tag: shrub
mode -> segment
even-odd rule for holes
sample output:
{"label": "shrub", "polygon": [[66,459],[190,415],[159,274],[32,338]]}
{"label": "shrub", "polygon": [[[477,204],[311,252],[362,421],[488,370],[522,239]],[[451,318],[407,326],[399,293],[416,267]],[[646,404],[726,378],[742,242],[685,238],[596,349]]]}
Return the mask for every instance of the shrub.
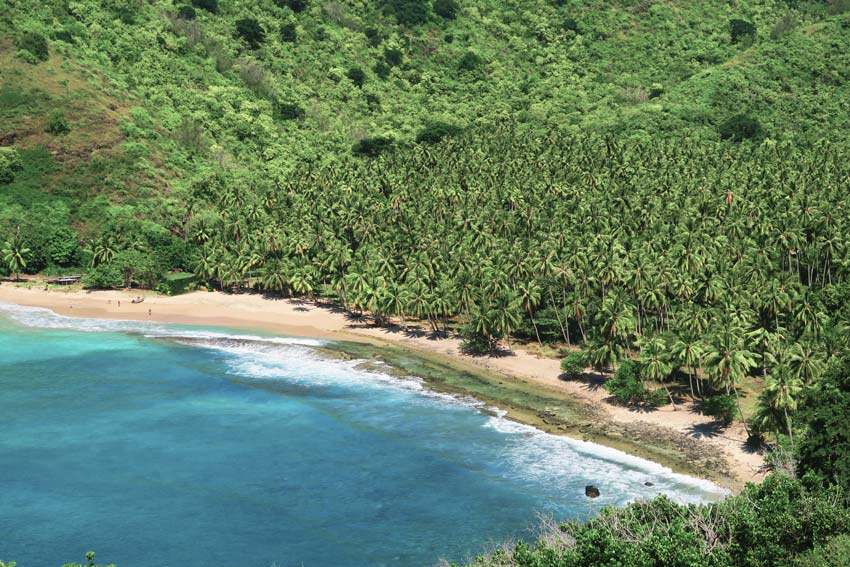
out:
{"label": "shrub", "polygon": [[580,376],[583,372],[587,362],[585,354],[579,351],[571,353],[566,357],[561,360],[560,367],[562,373],[569,379],[574,379]]}
{"label": "shrub", "polygon": [[92,288],[103,289],[122,286],[123,282],[121,271],[117,265],[113,264],[101,264],[86,273],[82,279],[83,286],[87,288]]}
{"label": "shrub", "polygon": [[375,73],[378,77],[382,79],[386,79],[390,75],[391,69],[387,64],[382,61],[378,61],[375,65],[373,69]]}
{"label": "shrub", "polygon": [[385,0],[385,7],[391,14],[395,16],[397,22],[402,25],[412,26],[425,23],[429,19],[428,4],[422,0]]}
{"label": "shrub", "polygon": [[18,151],[12,148],[0,147],[0,184],[11,183],[14,179],[16,173],[22,169],[22,163]]}
{"label": "shrub", "polygon": [[280,7],[286,7],[296,13],[304,12],[308,6],[307,0],[274,0],[275,4]]}
{"label": "shrub", "polygon": [[358,19],[348,14],[347,8],[338,2],[332,0],[328,0],[322,7],[322,10],[329,20],[341,26],[353,31],[359,31],[360,23]]}
{"label": "shrub", "polygon": [[650,99],[656,98],[664,94],[665,91],[663,86],[659,83],[653,83],[650,88],[649,95]]}
{"label": "shrub", "polygon": [[719,132],[721,139],[728,140],[735,142],[741,142],[746,139],[756,139],[760,138],[762,131],[761,126],[758,120],[747,115],[740,114],[730,118],[719,127]]}
{"label": "shrub", "polygon": [[45,130],[47,132],[56,135],[60,135],[68,133],[70,129],[64,114],[61,110],[56,110],[50,114]]}
{"label": "shrub", "polygon": [[281,24],[280,29],[280,37],[282,41],[291,43],[295,43],[297,40],[297,29],[295,24],[291,22]]}
{"label": "shrub", "polygon": [[670,398],[668,392],[663,388],[657,388],[657,389],[647,392],[644,398],[643,403],[652,407],[660,407],[670,403]]}
{"label": "shrub", "polygon": [[71,32],[67,30],[63,29],[59,30],[52,35],[53,39],[65,42],[65,43],[74,44],[75,40]]}
{"label": "shrub", "polygon": [[794,17],[789,14],[781,17],[776,23],[771,31],[770,35],[772,39],[778,39],[792,31],[796,24]]}
{"label": "shrub", "polygon": [[432,144],[436,144],[445,138],[457,135],[462,132],[462,128],[458,126],[438,121],[431,122],[416,135],[416,143]]}
{"label": "shrub", "polygon": [[472,51],[467,51],[461,58],[458,63],[458,68],[462,71],[471,71],[475,70],[480,67],[483,62],[479,55]]}
{"label": "shrub", "polygon": [[265,33],[258,21],[252,18],[246,18],[236,21],[236,34],[240,37],[253,49],[257,49],[265,40]]}
{"label": "shrub", "polygon": [[457,18],[458,6],[455,0],[434,0],[433,7],[435,13],[445,19],[449,20]]}
{"label": "shrub", "polygon": [[374,112],[375,111],[380,110],[381,106],[380,98],[376,94],[370,93],[366,93],[365,97],[367,105],[370,111]]}
{"label": "shrub", "polygon": [[376,157],[391,150],[394,144],[394,140],[390,137],[382,136],[378,136],[363,139],[354,144],[352,150],[354,154],[366,157]]}
{"label": "shrub", "polygon": [[283,103],[276,100],[273,105],[274,116],[276,119],[287,120],[299,120],[304,118],[306,113],[304,109],[298,105],[293,103]]}
{"label": "shrub", "polygon": [[206,11],[214,14],[218,12],[218,0],[192,0],[192,4],[194,7],[202,9]]}
{"label": "shrub", "polygon": [[178,18],[185,20],[192,20],[196,19],[196,10],[191,6],[185,5],[179,7],[177,13]]}
{"label": "shrub", "polygon": [[646,400],[647,392],[639,376],[639,366],[637,362],[627,360],[620,367],[614,375],[606,381],[604,387],[610,393],[621,403],[628,404],[640,403]]}
{"label": "shrub", "polygon": [[735,44],[743,42],[750,42],[755,39],[756,31],[755,25],[745,20],[739,19],[732,19],[729,23],[731,42]]}
{"label": "shrub", "polygon": [[844,534],[836,537],[830,540],[823,546],[816,545],[810,552],[799,558],[795,564],[795,567],[846,567],[850,566],[850,535]]}
{"label": "shrub", "polygon": [[243,60],[239,62],[238,69],[239,76],[246,86],[255,92],[262,95],[266,94],[268,90],[267,72],[260,62],[252,60]]}
{"label": "shrub", "polygon": [[132,25],[135,23],[136,15],[136,11],[135,9],[125,5],[126,6],[119,6],[115,11],[117,17],[123,24],[128,25]]}
{"label": "shrub", "polygon": [[578,22],[572,18],[568,17],[563,20],[561,26],[564,32],[570,32],[579,33]]}
{"label": "shrub", "polygon": [[207,43],[207,50],[213,57],[215,61],[216,72],[223,73],[228,71],[233,67],[234,59],[221,43],[217,40],[212,40]]}
{"label": "shrub", "polygon": [[172,134],[173,138],[181,148],[187,149],[190,153],[204,153],[207,148],[207,144],[203,125],[200,121],[188,116],[183,116],[180,123]]}
{"label": "shrub", "polygon": [[366,77],[365,73],[361,68],[357,67],[351,67],[348,71],[346,76],[358,87],[362,87],[365,81]]}
{"label": "shrub", "polygon": [[384,59],[389,66],[393,67],[401,65],[403,58],[403,53],[400,49],[394,48],[386,48],[383,53]]}
{"label": "shrub", "polygon": [[183,273],[174,273],[166,275],[157,285],[157,291],[165,295],[172,296],[189,292],[194,283],[198,281],[198,278],[195,274],[182,272]]}
{"label": "shrub", "polygon": [[49,56],[49,51],[48,42],[45,36],[36,32],[25,32],[18,38],[17,45],[19,49],[32,55],[37,61],[46,61]]}
{"label": "shrub", "polygon": [[460,346],[460,350],[465,354],[475,356],[480,356],[494,353],[498,348],[498,340],[491,336],[486,336],[477,331],[472,323],[466,323],[460,329],[459,333],[462,339]]}
{"label": "shrub", "polygon": [[370,46],[373,47],[377,47],[383,41],[383,37],[378,29],[373,27],[368,27],[363,32],[367,39]]}
{"label": "shrub", "polygon": [[708,397],[703,402],[703,413],[716,418],[724,425],[730,425],[734,419],[736,412],[736,401],[734,395],[730,394],[722,394]]}

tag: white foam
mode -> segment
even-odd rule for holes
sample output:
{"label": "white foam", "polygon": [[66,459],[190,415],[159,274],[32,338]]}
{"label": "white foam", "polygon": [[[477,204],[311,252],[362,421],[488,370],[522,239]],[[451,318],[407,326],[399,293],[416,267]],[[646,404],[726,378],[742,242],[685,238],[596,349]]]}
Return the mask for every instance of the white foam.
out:
{"label": "white foam", "polygon": [[332,386],[385,389],[389,388],[416,393],[422,398],[436,399],[449,404],[484,408],[484,404],[470,397],[458,396],[433,391],[427,387],[422,379],[414,376],[396,377],[389,374],[364,368],[364,364],[376,365],[375,362],[362,359],[339,360],[322,356],[308,345],[295,343],[281,344],[261,343],[253,341],[213,339],[209,340],[191,341],[177,340],[186,344],[218,351],[227,354],[226,364],[232,373],[248,378],[262,380],[283,380],[312,387]]}
{"label": "white foam", "polygon": [[[622,451],[594,443],[546,433],[536,428],[500,417],[492,417],[484,425],[515,438],[505,454],[517,468],[525,471],[543,484],[557,483],[563,486],[572,479],[592,479],[603,491],[603,496],[622,502],[664,494],[681,503],[694,503],[718,499],[729,494],[729,491],[709,481],[674,472],[661,464],[628,454]],[[644,486],[644,482],[651,482],[653,487]]]}
{"label": "white foam", "polygon": [[148,338],[158,338],[212,340],[236,340],[285,345],[323,346],[326,341],[302,338],[274,337],[233,333],[190,327],[160,324],[155,322],[69,317],[60,315],[46,308],[24,306],[0,302],[0,311],[14,321],[28,327],[51,329],[62,329],[86,332],[119,332],[140,334]]}
{"label": "white foam", "polygon": [[[536,428],[507,419],[505,410],[489,407],[473,398],[433,392],[418,378],[397,378],[385,373],[362,368],[363,360],[337,360],[323,357],[311,349],[298,345],[277,345],[220,341],[201,341],[193,344],[227,353],[229,370],[239,375],[255,379],[284,380],[312,387],[333,386],[362,389],[383,389],[390,388],[412,392],[423,402],[463,406],[489,415],[483,426],[505,435],[505,445],[501,457],[509,466],[499,474],[518,475],[537,486],[543,486],[558,490],[590,479],[604,491],[600,502],[621,504],[636,499],[664,494],[681,503],[694,503],[718,499],[726,495],[727,491],[708,481],[677,473],[657,463],[597,444],[546,433]],[[645,481],[653,483],[651,487],[644,486]]]}

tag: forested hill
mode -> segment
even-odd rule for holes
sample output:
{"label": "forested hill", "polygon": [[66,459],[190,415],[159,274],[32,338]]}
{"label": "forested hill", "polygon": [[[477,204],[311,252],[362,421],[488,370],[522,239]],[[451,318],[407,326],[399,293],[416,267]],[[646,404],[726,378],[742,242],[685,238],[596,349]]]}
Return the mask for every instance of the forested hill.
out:
{"label": "forested hill", "polygon": [[[120,168],[161,174],[154,186],[178,184],[201,168],[224,164],[250,167],[257,160],[273,173],[288,173],[304,161],[331,161],[353,149],[371,155],[394,145],[433,140],[456,131],[509,119],[532,131],[603,132],[623,139],[689,136],[709,140],[747,137],[808,143],[823,138],[843,141],[850,131],[850,38],[846,0],[746,0],[738,2],[555,0],[375,0],[368,2],[313,0],[60,1],[2,0],[2,136],[17,134],[21,149],[68,140],[98,131],[98,122],[120,120],[121,140],[110,157],[129,159]],[[42,128],[53,111],[64,111],[70,132],[65,139],[26,136],[32,128]],[[80,104],[98,96],[77,86],[80,79],[96,84],[99,96],[118,99],[119,115]],[[50,84],[67,82],[58,92]]]}

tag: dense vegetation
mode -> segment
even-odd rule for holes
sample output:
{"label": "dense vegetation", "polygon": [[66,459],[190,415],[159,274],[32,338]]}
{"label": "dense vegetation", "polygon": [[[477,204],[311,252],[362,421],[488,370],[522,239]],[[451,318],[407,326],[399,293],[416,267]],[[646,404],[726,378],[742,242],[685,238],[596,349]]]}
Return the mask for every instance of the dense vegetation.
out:
{"label": "dense vegetation", "polygon": [[776,472],[758,485],[751,485],[741,494],[712,505],[688,506],[678,505],[663,497],[650,501],[634,503],[622,509],[610,508],[586,523],[573,522],[549,527],[535,545],[522,543],[506,546],[478,559],[476,566],[547,567],[837,567],[848,565],[850,546],[850,509],[846,495],[834,488],[824,492]]}
{"label": "dense vegetation", "polygon": [[[475,566],[482,567],[844,567],[850,565],[850,495],[848,491],[850,444],[846,434],[850,395],[850,359],[844,358],[803,401],[803,430],[806,436],[797,453],[799,478],[777,471],[759,485],[751,484],[740,494],[715,504],[682,506],[662,497],[651,501],[634,503],[622,509],[610,508],[588,522],[544,523],[537,542],[508,544],[476,559]],[[836,428],[837,419],[844,420]]]}
{"label": "dense vegetation", "polygon": [[[608,523],[662,517],[666,544],[651,538],[629,550],[639,555],[674,544],[697,553],[707,541],[684,528],[720,513],[723,529],[760,531],[745,508],[756,500],[801,520],[795,540],[775,553],[759,539],[764,558],[751,558],[718,535],[716,565],[760,565],[816,553],[841,555],[847,544],[836,529],[818,533],[798,510],[822,510],[825,496],[811,492],[815,483],[842,483],[850,474],[847,456],[832,448],[846,442],[847,388],[838,358],[850,336],[850,233],[847,184],[850,177],[850,4],[845,0],[757,0],[689,2],[681,0],[430,0],[266,0],[255,2],[228,0],[0,0],[0,273],[5,274],[84,272],[88,287],[139,286],[173,291],[176,272],[191,272],[211,287],[329,298],[354,311],[367,311],[380,324],[419,318],[435,332],[459,331],[471,351],[490,352],[513,340],[556,344],[565,348],[564,377],[575,378],[588,366],[616,371],[606,386],[621,403],[654,405],[692,395],[706,412],[727,425],[747,406],[754,441],[768,436],[798,453],[806,481],[775,479],[729,503],[689,512],[661,500],[570,529],[570,538],[601,538],[615,549]],[[528,549],[530,565],[594,564],[542,559],[544,551]],[[654,564],[641,555],[631,565]]]}

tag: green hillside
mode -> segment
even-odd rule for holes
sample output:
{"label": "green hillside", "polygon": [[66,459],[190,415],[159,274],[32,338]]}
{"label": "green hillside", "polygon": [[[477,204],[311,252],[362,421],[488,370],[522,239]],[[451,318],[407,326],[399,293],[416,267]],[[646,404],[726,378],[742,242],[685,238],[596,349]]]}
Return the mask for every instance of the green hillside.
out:
{"label": "green hillside", "polygon": [[[35,2],[3,0],[4,97],[16,97],[15,67],[28,76],[33,87],[51,95],[35,107],[12,106],[3,117],[42,116],[52,108],[66,110],[73,130],[100,137],[88,119],[115,120],[114,112],[89,107],[80,115],[69,116],[76,108],[41,83],[39,66],[51,66],[99,82],[100,96],[125,100],[122,134],[131,158],[153,178],[159,172],[180,171],[163,176],[176,183],[201,169],[227,162],[245,166],[256,161],[275,173],[288,173],[304,162],[332,162],[364,138],[386,137],[406,145],[435,122],[453,129],[477,127],[508,119],[534,131],[605,132],[628,138],[651,138],[686,135],[718,140],[722,124],[735,115],[748,114],[762,123],[761,137],[807,143],[823,138],[842,141],[847,137],[848,19],[837,3],[773,1],[727,2],[571,2],[439,1],[395,0],[360,2],[282,0],[258,2],[195,2],[195,8],[165,1]],[[16,67],[13,44],[32,32],[49,39],[50,61],[25,65],[31,73]],[[733,37],[729,21],[737,19],[753,24],[755,33]],[[247,40],[236,31],[239,23],[257,28]],[[3,124],[4,135],[18,131],[18,120]],[[139,109],[132,116],[125,110],[135,102]],[[31,139],[22,143],[44,145],[46,141]]]}

